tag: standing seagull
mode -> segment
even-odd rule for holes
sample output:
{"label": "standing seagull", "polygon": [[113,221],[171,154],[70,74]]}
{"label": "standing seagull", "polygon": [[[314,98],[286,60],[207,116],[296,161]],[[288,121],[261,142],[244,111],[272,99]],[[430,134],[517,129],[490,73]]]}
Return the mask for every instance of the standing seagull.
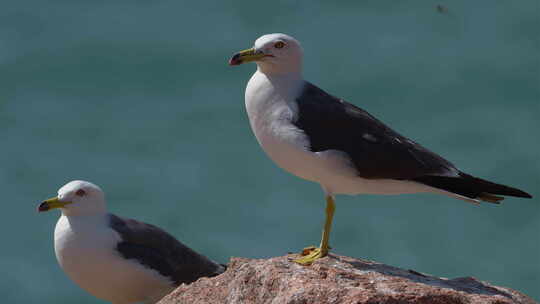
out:
{"label": "standing seagull", "polygon": [[253,48],[239,52],[230,59],[229,64],[234,65],[255,61],[258,69],[248,82],[245,93],[245,103],[252,130],[262,148],[277,165],[297,176],[320,184],[326,196],[326,217],[320,247],[308,247],[296,262],[305,265],[327,255],[329,248],[328,242],[335,207],[334,194],[399,194],[425,192],[440,193],[474,203],[482,201],[497,203],[505,198],[499,195],[532,198],[529,194],[517,189],[483,180],[462,172],[447,160],[394,131],[365,111],[341,99],[334,97],[302,78],[302,63],[303,51],[298,41],[286,34],[268,34],[257,39]]}
{"label": "standing seagull", "polygon": [[62,214],[56,225],[54,236],[55,253],[60,266],[75,283],[96,297],[117,304],[144,303],[155,303],[182,283],[190,283],[201,277],[211,277],[222,273],[225,268],[192,250],[158,227],[131,219],[122,218],[107,212],[104,192],[97,186],[87,181],[71,181],[58,190],[58,196],[47,200],[39,205],[38,211],[42,212],[57,208],[61,208]]}

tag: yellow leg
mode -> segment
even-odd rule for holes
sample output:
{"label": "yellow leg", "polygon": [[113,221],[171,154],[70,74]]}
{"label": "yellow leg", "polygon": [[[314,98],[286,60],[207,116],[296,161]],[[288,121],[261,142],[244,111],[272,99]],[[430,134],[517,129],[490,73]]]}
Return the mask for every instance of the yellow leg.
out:
{"label": "yellow leg", "polygon": [[319,247],[309,247],[304,249],[302,253],[303,257],[294,260],[296,263],[307,266],[313,263],[314,261],[327,255],[329,250],[329,238],[334,214],[335,210],[335,204],[334,200],[332,196],[327,196],[326,199],[327,204],[326,209],[326,217],[324,227],[323,229],[321,242]]}

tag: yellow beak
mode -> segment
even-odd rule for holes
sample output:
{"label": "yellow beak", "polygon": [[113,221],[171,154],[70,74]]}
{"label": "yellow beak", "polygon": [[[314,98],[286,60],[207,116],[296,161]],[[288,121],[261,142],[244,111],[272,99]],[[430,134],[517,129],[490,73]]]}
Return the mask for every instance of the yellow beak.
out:
{"label": "yellow beak", "polygon": [[248,62],[256,61],[262,58],[267,56],[261,51],[257,51],[253,48],[245,50],[244,50],[237,53],[233,55],[229,61],[229,65],[233,66],[242,64]]}
{"label": "yellow beak", "polygon": [[61,208],[67,205],[73,203],[71,202],[63,202],[59,201],[58,197],[53,197],[42,202],[37,208],[38,212],[42,212],[51,210],[52,209]]}

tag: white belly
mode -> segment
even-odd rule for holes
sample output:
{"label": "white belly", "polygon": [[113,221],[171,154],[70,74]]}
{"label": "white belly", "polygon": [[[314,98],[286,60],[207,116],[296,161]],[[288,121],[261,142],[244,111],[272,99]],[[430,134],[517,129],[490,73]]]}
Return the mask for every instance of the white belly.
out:
{"label": "white belly", "polygon": [[97,226],[83,220],[69,220],[63,215],[56,225],[55,234],[55,251],[59,264],[69,277],[82,288],[94,296],[116,304],[139,303],[153,303],[174,289],[166,280],[156,272],[133,262],[122,258],[114,249],[119,238],[115,232],[104,225]]}
{"label": "white belly", "polygon": [[262,148],[273,161],[281,168],[301,178],[319,183],[327,194],[358,194],[362,193],[377,194],[396,194],[426,192],[430,191],[429,187],[413,182],[385,179],[373,180],[360,178],[345,154],[335,150],[330,150],[318,152],[311,152],[305,147],[302,138],[292,138],[275,133],[272,129],[261,128],[254,127],[254,133]]}

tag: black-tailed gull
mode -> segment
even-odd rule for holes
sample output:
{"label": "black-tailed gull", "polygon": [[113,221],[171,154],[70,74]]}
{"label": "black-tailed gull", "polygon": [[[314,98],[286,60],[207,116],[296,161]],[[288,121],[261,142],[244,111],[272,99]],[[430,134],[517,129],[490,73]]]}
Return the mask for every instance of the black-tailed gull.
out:
{"label": "black-tailed gull", "polygon": [[399,194],[425,192],[439,193],[476,203],[483,201],[497,203],[504,198],[499,195],[531,198],[529,194],[517,189],[487,181],[462,172],[448,161],[411,140],[397,133],[365,111],[339,98],[333,96],[303,79],[302,72],[303,51],[298,41],[286,34],[268,34],[257,39],[253,48],[236,53],[229,61],[230,66],[255,61],[258,67],[246,86],[245,101],[251,127],[261,147],[277,165],[297,176],[320,184],[325,192],[327,205],[322,239],[319,247],[310,247],[303,251],[304,256],[295,261],[306,266],[329,252],[328,240],[335,208],[334,194]]}
{"label": "black-tailed gull", "polygon": [[191,283],[199,278],[216,276],[224,271],[225,267],[214,262],[192,250],[158,227],[131,219],[127,219],[108,213],[104,193],[98,186],[86,181],[71,181],[57,191],[59,196],[46,200],[37,207],[40,212],[60,208],[62,214],[56,225],[54,236],[54,246],[57,259],[61,267],[72,280],[85,290],[96,297],[117,304],[144,303],[154,303],[170,292],[177,286],[183,283]]}

